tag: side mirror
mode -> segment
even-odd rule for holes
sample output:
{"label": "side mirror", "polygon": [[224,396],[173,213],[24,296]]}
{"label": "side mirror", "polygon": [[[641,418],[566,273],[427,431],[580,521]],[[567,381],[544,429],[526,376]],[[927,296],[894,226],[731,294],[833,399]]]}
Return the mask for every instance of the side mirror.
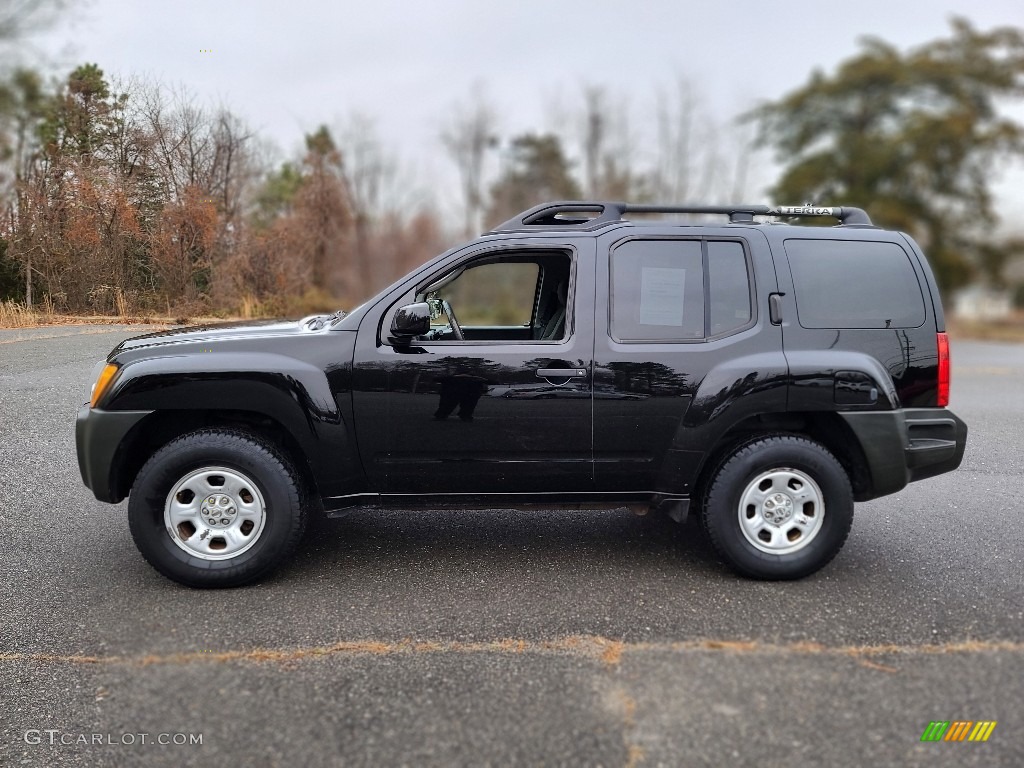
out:
{"label": "side mirror", "polygon": [[426,302],[404,305],[396,311],[391,325],[389,342],[401,344],[408,344],[413,337],[424,335],[430,331],[430,308]]}

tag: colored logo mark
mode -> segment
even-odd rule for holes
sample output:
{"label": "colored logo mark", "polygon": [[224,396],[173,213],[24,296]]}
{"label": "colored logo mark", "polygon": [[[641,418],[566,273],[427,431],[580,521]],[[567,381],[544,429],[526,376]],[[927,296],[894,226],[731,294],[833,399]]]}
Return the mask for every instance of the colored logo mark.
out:
{"label": "colored logo mark", "polygon": [[997,721],[931,721],[923,732],[920,740],[932,742],[943,741],[970,741],[983,742],[988,740],[997,724]]}

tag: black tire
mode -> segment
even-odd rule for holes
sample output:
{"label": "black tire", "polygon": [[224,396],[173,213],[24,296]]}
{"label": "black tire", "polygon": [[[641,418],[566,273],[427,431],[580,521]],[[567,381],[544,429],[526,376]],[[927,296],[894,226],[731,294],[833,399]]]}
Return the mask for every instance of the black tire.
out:
{"label": "black tire", "polygon": [[[738,573],[755,579],[774,580],[798,579],[813,573],[828,564],[842,548],[852,526],[854,502],[849,477],[835,457],[821,445],[806,438],[785,435],[759,438],[740,447],[716,468],[702,512],[703,525],[719,555]],[[750,502],[759,494],[768,494],[773,504],[779,505],[773,484],[785,481],[787,477],[799,493],[808,494],[797,501],[783,492],[780,511]],[[766,518],[777,513],[784,521],[776,525]],[[760,485],[768,490],[759,490],[753,483],[761,477]],[[802,484],[801,478],[810,478],[811,484]],[[742,501],[748,502],[741,511]],[[760,539],[756,546],[752,538]]]}
{"label": "black tire", "polygon": [[[137,546],[145,559],[161,574],[181,584],[201,588],[236,587],[267,576],[290,556],[302,538],[307,520],[307,501],[304,483],[287,456],[264,440],[249,433],[227,429],[206,429],[178,437],[158,450],[141,469],[131,491],[128,508],[130,530]],[[224,468],[251,482],[257,492],[256,497],[244,489],[242,498],[263,508],[262,523],[253,542],[243,544],[247,549],[225,559],[211,560],[192,554],[184,544],[177,543],[163,517],[172,489],[192,472],[211,467]],[[199,538],[210,535],[211,546],[216,535],[207,530]]]}

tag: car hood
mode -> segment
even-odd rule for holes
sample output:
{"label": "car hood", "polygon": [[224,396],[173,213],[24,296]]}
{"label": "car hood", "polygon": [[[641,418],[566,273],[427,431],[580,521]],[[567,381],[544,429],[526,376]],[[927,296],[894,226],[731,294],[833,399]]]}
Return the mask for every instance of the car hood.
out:
{"label": "car hood", "polygon": [[306,317],[299,321],[281,321],[229,322],[185,327],[142,335],[126,339],[112,351],[108,359],[126,351],[136,351],[181,344],[210,343],[228,340],[236,340],[318,334],[330,332],[331,327],[329,322],[318,322],[331,319],[330,315]]}

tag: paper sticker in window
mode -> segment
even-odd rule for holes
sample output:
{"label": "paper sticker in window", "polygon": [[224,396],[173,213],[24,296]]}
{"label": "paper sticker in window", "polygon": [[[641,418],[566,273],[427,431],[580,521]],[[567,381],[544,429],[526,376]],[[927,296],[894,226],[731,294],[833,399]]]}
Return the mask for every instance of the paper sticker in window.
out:
{"label": "paper sticker in window", "polygon": [[643,325],[656,325],[681,327],[683,323],[684,297],[686,270],[677,268],[643,267],[641,277],[641,289],[639,323]]}

